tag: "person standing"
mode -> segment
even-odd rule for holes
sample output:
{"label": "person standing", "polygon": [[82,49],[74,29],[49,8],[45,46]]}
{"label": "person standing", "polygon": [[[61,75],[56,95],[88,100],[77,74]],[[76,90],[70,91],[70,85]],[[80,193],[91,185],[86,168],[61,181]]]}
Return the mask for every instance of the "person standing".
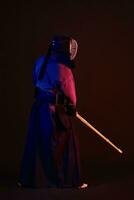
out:
{"label": "person standing", "polygon": [[35,174],[36,168],[36,153],[39,156],[43,169],[44,174],[47,181],[46,183],[46,187],[71,188],[86,188],[87,184],[81,183],[80,170],[80,163],[79,148],[77,144],[77,137],[75,132],[73,129],[72,117],[76,116],[76,107],[77,101],[74,77],[73,75],[73,71],[75,68],[74,58],[76,57],[78,46],[76,40],[70,37],[66,36],[54,36],[51,41],[49,45],[48,51],[46,56],[41,56],[37,61],[33,70],[33,79],[35,90],[35,100],[32,106],[30,115],[29,124],[24,153],[22,161],[19,181],[19,185],[23,187],[36,187],[36,178]]}

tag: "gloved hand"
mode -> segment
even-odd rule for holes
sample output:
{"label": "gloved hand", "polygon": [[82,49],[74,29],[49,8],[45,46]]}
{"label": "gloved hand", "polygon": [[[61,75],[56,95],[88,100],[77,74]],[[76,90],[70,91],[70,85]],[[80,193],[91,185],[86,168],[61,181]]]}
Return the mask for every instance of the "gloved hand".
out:
{"label": "gloved hand", "polygon": [[67,104],[66,107],[66,113],[71,116],[76,116],[76,107],[75,106],[71,104]]}

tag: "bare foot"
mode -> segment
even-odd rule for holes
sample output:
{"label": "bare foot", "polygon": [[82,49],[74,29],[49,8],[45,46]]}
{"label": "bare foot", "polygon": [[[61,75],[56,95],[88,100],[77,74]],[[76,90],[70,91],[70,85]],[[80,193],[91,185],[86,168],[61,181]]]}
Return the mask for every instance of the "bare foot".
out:
{"label": "bare foot", "polygon": [[82,184],[79,186],[78,185],[78,189],[87,189],[88,188],[88,184],[84,183]]}

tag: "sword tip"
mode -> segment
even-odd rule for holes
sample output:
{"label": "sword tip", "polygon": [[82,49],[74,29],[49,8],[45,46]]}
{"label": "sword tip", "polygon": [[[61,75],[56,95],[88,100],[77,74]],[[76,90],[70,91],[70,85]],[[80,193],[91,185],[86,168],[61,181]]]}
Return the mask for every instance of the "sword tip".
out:
{"label": "sword tip", "polygon": [[123,151],[119,149],[119,151],[122,155],[123,153]]}

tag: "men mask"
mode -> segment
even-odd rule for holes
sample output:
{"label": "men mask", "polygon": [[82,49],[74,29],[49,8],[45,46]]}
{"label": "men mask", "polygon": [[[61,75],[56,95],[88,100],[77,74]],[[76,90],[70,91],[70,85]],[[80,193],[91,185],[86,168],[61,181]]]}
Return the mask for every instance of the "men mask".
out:
{"label": "men mask", "polygon": [[69,48],[70,54],[70,59],[73,60],[76,56],[78,48],[78,43],[75,41],[77,40],[71,39],[70,44],[70,50]]}

